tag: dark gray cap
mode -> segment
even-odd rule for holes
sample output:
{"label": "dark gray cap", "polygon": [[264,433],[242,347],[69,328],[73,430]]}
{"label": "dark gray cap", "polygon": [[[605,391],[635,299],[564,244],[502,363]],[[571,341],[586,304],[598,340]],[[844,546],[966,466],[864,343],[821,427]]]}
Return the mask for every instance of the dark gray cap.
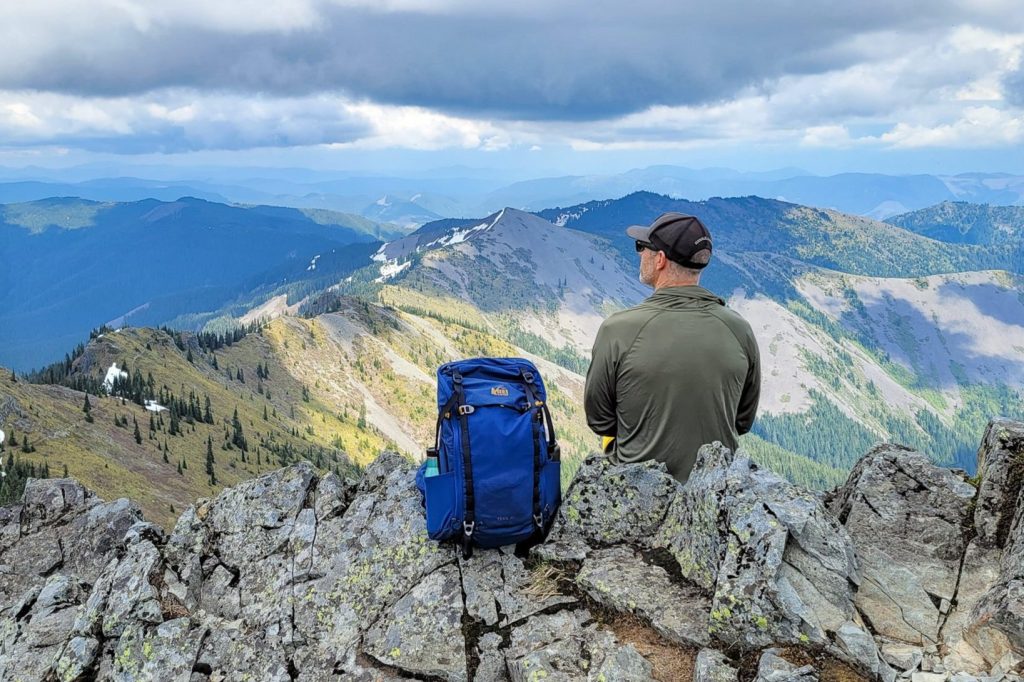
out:
{"label": "dark gray cap", "polygon": [[689,268],[702,269],[708,263],[695,263],[690,261],[696,253],[705,250],[712,251],[712,238],[706,227],[697,217],[675,212],[662,213],[650,226],[631,226],[626,229],[627,235],[636,240],[649,243],[659,250],[664,252],[669,259]]}

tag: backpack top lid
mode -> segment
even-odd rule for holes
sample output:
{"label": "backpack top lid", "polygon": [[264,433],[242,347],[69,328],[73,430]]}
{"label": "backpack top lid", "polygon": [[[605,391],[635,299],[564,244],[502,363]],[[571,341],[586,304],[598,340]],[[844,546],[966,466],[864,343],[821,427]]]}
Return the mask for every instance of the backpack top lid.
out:
{"label": "backpack top lid", "polygon": [[[521,358],[492,358],[484,357],[453,361],[440,366],[437,371],[437,394],[438,408],[442,409],[450,400],[454,392],[456,373],[461,376],[466,393],[475,395],[469,402],[479,402],[482,398],[495,403],[514,403],[517,396],[523,396],[522,390],[511,386],[503,387],[503,383],[519,386],[530,377],[534,392],[539,400],[546,401],[546,391],[540,373],[531,361]],[[482,390],[486,393],[484,398],[478,397]]]}

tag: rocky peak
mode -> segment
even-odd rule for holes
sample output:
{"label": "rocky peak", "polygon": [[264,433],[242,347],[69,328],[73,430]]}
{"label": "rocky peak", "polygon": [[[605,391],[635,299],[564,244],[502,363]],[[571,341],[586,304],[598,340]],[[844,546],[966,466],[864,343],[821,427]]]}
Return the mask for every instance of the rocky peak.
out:
{"label": "rocky peak", "polygon": [[980,451],[977,487],[961,473],[936,467],[922,455],[898,446],[879,446],[863,457],[843,486],[824,497],[801,489],[718,444],[703,447],[690,480],[681,486],[659,464],[615,465],[597,455],[587,460],[569,488],[549,538],[522,557],[508,548],[478,551],[465,561],[454,547],[428,541],[412,464],[395,453],[381,454],[358,481],[320,475],[303,463],[237,485],[184,511],[169,536],[124,499],[105,504],[72,480],[31,481],[20,505],[0,509],[0,680],[554,680],[814,680],[818,679],[1019,680],[1024,651],[1024,507],[1020,485],[1024,461],[1024,424],[1000,420],[990,424]]}

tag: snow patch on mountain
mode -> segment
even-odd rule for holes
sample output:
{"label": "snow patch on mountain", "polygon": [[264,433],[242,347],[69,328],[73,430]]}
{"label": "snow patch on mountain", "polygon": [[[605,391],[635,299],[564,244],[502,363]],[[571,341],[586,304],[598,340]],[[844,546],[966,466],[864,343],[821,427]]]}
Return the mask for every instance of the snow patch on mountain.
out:
{"label": "snow patch on mountain", "polygon": [[103,383],[105,389],[109,392],[113,390],[114,383],[118,378],[125,379],[130,378],[127,372],[118,368],[115,361],[107,371]]}
{"label": "snow patch on mountain", "polygon": [[374,280],[377,282],[383,282],[397,275],[408,268],[411,264],[411,261],[407,261],[400,263],[388,261],[380,267],[380,276]]}

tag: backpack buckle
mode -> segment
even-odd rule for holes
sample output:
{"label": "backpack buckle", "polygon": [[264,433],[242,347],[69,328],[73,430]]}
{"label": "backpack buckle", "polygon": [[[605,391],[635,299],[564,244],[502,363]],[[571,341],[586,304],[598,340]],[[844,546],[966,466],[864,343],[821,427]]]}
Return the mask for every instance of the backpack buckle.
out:
{"label": "backpack buckle", "polygon": [[463,559],[468,560],[472,557],[473,551],[471,538],[475,524],[475,522],[464,523],[464,532],[461,541],[461,547]]}
{"label": "backpack buckle", "polygon": [[537,528],[542,528],[544,524],[543,522],[543,518],[541,514],[535,514],[533,519]]}
{"label": "backpack buckle", "polygon": [[534,376],[532,372],[524,370],[522,373],[524,380],[529,383],[534,383]]}
{"label": "backpack buckle", "polygon": [[458,406],[458,414],[461,416],[469,415],[475,412],[475,407],[471,405],[466,404]]}

